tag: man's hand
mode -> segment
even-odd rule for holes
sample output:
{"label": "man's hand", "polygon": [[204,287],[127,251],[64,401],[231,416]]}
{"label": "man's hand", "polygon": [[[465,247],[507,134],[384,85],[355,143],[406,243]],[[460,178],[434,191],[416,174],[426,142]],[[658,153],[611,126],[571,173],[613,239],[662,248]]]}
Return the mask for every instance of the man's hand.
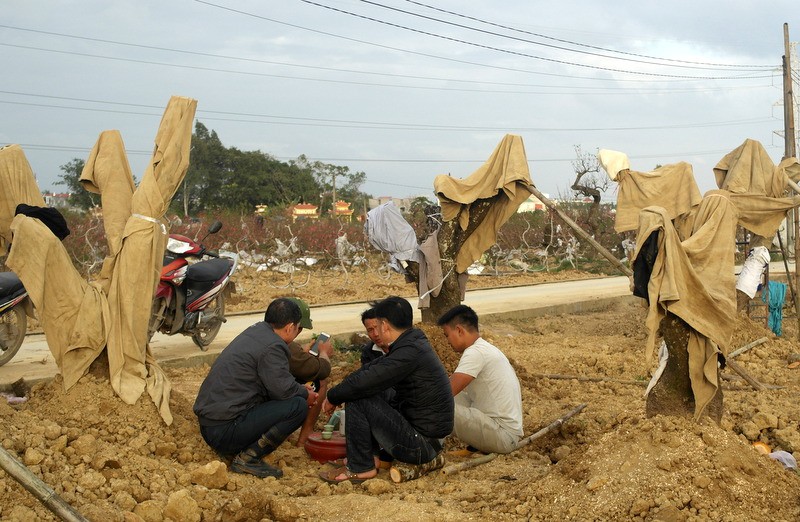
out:
{"label": "man's hand", "polygon": [[318,399],[318,393],[314,391],[311,385],[307,384],[305,386],[308,392],[307,400],[307,404],[309,408],[313,407],[316,403]]}
{"label": "man's hand", "polygon": [[337,407],[338,406],[334,405],[328,401],[327,397],[326,397],[323,402],[322,406],[322,410],[325,414],[329,415],[333,413]]}
{"label": "man's hand", "polygon": [[329,339],[323,343],[318,344],[319,355],[328,359],[333,355],[334,350],[333,346],[332,339]]}
{"label": "man's hand", "polygon": [[[333,344],[331,338],[330,340],[318,344],[318,350],[319,356],[329,359],[333,354],[334,349]],[[307,353],[309,353],[311,348],[316,341],[312,340],[302,348]]]}

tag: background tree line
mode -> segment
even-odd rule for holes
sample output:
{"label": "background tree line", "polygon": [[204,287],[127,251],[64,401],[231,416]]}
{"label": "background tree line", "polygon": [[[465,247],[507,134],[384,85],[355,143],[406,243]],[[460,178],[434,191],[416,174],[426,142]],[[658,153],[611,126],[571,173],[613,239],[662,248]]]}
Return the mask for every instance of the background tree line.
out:
{"label": "background tree line", "polygon": [[[283,162],[262,151],[243,151],[233,147],[225,147],[216,132],[198,121],[193,132],[189,167],[184,181],[172,202],[171,211],[186,216],[212,211],[232,211],[242,213],[252,213],[257,205],[283,208],[302,202],[319,205],[323,214],[331,210],[334,199],[349,201],[356,214],[362,213],[369,195],[361,192],[360,187],[366,179],[365,172],[351,172],[349,167],[310,161],[303,154],[295,160]],[[85,190],[78,181],[86,160],[76,158],[61,166],[62,173],[57,184],[64,185],[71,194],[69,203],[74,207],[85,210],[99,204],[99,197]]]}

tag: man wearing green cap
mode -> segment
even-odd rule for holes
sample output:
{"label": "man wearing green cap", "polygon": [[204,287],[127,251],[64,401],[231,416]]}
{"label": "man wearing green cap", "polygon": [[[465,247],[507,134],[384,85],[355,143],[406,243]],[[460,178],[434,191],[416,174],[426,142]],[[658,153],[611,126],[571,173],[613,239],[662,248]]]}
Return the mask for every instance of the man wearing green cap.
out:
{"label": "man wearing green cap", "polygon": [[[311,342],[304,346],[296,341],[289,342],[290,359],[289,363],[290,371],[299,383],[312,383],[312,387],[318,394],[318,399],[315,405],[309,409],[307,416],[303,424],[296,442],[296,446],[303,446],[312,432],[321,410],[322,403],[326,395],[329,383],[328,378],[331,372],[330,358],[333,353],[333,346],[330,340],[318,345],[318,356],[312,355],[309,351],[313,343]],[[303,317],[300,323],[301,327],[309,330],[313,328],[308,304],[303,300],[294,297],[288,298],[297,303],[300,308]]]}
{"label": "man wearing green cap", "polygon": [[290,355],[288,346],[304,328],[303,324],[311,325],[309,310],[290,298],[278,298],[271,302],[265,313],[264,321],[256,323],[237,336],[220,354],[200,388],[194,407],[204,440],[222,456],[233,456],[231,471],[250,474],[260,477],[282,477],[282,471],[264,462],[262,458],[271,453],[292,433],[303,424],[308,412],[317,402],[317,393],[307,386],[298,383],[290,371],[289,363]]}

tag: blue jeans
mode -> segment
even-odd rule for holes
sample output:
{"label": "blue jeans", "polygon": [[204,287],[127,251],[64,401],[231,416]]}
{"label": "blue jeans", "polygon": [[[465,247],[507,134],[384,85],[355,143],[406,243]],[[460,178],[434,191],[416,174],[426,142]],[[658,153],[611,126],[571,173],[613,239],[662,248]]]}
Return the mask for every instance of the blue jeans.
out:
{"label": "blue jeans", "polygon": [[234,455],[257,443],[258,439],[264,434],[274,428],[273,433],[277,433],[280,440],[275,440],[276,446],[302,425],[307,414],[308,410],[306,399],[299,395],[290,399],[282,401],[269,401],[255,406],[237,418],[225,424],[210,426],[201,426],[200,431],[205,441],[220,454],[227,455]]}
{"label": "blue jeans", "polygon": [[375,469],[374,457],[381,448],[398,461],[414,464],[421,464],[433,460],[442,448],[438,439],[426,437],[417,432],[400,412],[392,407],[380,395],[347,402],[346,407],[347,417],[346,440],[348,467],[352,472],[359,473]]}

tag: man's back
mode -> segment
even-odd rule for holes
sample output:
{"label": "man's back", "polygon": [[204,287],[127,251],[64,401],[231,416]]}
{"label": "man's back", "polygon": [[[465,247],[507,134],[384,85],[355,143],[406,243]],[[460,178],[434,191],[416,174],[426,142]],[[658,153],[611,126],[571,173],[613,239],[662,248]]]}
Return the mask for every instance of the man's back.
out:
{"label": "man's back", "polygon": [[509,361],[500,350],[482,338],[478,338],[476,342],[464,351],[455,372],[465,374],[474,378],[460,394],[465,394],[471,406],[483,412],[519,436],[523,435],[521,393],[519,381]]}
{"label": "man's back", "polygon": [[260,322],[249,327],[235,338],[220,354],[200,388],[194,407],[194,412],[200,419],[201,424],[206,424],[230,420],[257,404],[270,400],[284,400],[301,393],[303,387],[295,382],[289,371],[289,351],[286,343],[275,334],[268,324]]}

